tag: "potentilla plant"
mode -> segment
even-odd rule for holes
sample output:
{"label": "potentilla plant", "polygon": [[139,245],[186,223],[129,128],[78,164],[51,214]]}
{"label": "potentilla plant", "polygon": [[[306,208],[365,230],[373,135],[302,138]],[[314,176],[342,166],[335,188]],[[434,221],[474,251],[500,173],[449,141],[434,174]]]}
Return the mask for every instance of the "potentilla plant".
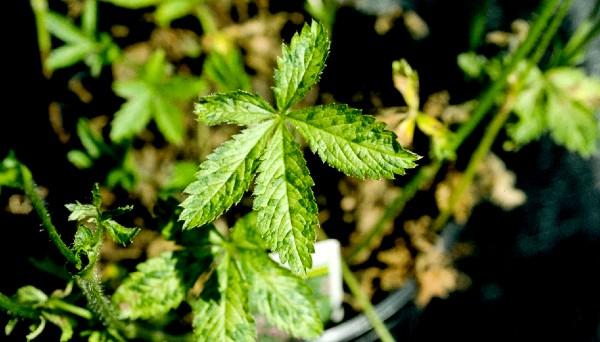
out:
{"label": "potentilla plant", "polygon": [[[58,306],[65,296],[49,296],[38,290],[21,289],[14,298],[0,295],[0,305],[17,318],[33,320],[31,339],[41,334],[48,319],[63,329],[61,341],[73,337],[74,316],[87,319],[85,335],[96,340],[121,340],[125,339],[219,341],[253,341],[258,336],[254,316],[259,314],[275,327],[297,338],[311,339],[319,336],[324,327],[311,291],[304,278],[311,268],[318,223],[318,209],[312,189],[313,183],[300,146],[295,137],[299,135],[324,162],[348,175],[359,178],[393,178],[416,166],[417,155],[402,148],[396,136],[373,118],[345,105],[333,104],[301,108],[296,106],[317,82],[324,67],[330,44],[327,32],[321,24],[314,22],[293,37],[289,45],[284,45],[275,71],[273,92],[276,104],[272,106],[258,96],[242,90],[208,96],[199,100],[195,109],[200,121],[209,125],[230,124],[246,127],[220,146],[200,165],[195,180],[184,191],[189,195],[174,213],[167,234],[180,247],[143,262],[123,281],[110,300],[104,293],[99,279],[97,262],[105,234],[120,244],[129,244],[140,229],[123,227],[112,218],[132,208],[128,207],[107,211],[103,207],[98,187],[94,188],[91,204],[72,203],[67,206],[71,213],[68,220],[77,222],[78,228],[72,246],[67,246],[60,237],[35,189],[31,172],[12,155],[0,163],[0,185],[23,189],[30,198],[52,240],[73,267],[70,275],[88,301],[87,308]],[[186,301],[192,310],[193,336],[172,336],[143,322],[157,322]],[[243,217],[229,231],[217,230],[211,223],[240,200],[254,183],[254,211]],[[13,319],[6,331],[11,331],[18,322]],[[271,253],[277,254],[281,263],[274,261]]]}

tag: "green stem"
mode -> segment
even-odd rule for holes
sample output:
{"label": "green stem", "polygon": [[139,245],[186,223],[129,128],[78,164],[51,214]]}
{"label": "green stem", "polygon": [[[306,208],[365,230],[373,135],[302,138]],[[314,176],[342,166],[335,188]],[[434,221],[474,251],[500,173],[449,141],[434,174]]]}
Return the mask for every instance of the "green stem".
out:
{"label": "green stem", "polygon": [[395,341],[388,329],[378,315],[366,294],[365,294],[356,278],[346,262],[341,262],[343,279],[363,311],[365,315],[373,327],[382,342],[391,342]]}
{"label": "green stem", "polygon": [[555,35],[567,14],[568,14],[572,1],[573,0],[564,0],[562,4],[557,11],[541,39],[536,50],[530,60],[532,64],[538,64],[547,50],[551,41],[555,36]]}
{"label": "green stem", "polygon": [[39,315],[36,311],[28,307],[16,302],[9,297],[1,293],[0,294],[0,308],[15,316],[20,316],[18,317],[33,319],[37,319]]}
{"label": "green stem", "polygon": [[[455,153],[462,144],[478,125],[488,112],[495,104],[496,99],[504,89],[510,74],[514,72],[519,64],[532,50],[536,41],[540,38],[560,0],[548,0],[543,3],[538,16],[535,20],[526,39],[514,53],[509,63],[503,70],[501,74],[490,87],[486,89],[479,98],[477,106],[466,123],[463,124],[455,134],[453,142],[450,147]],[[402,211],[405,205],[416,193],[423,185],[434,179],[441,166],[441,161],[434,161],[431,165],[431,171],[427,172],[421,169],[409,182],[403,192],[394,199],[377,222],[369,234],[365,236],[349,254],[351,260],[370,244],[374,237],[380,235],[384,228],[387,222],[398,216]]]}
{"label": "green stem", "polygon": [[43,72],[46,77],[49,77],[51,73],[47,67],[45,62],[50,52],[51,48],[51,38],[49,33],[46,27],[46,15],[48,8],[47,0],[30,0],[35,19],[37,36],[39,49]]}
{"label": "green stem", "polygon": [[36,190],[32,175],[28,168],[21,164],[20,167],[20,172],[22,180],[24,192],[31,201],[33,207],[42,222],[42,226],[46,229],[49,235],[50,239],[58,249],[61,254],[71,263],[75,265],[79,265],[79,261],[75,255],[62,240],[54,225],[51,220],[50,215]]}

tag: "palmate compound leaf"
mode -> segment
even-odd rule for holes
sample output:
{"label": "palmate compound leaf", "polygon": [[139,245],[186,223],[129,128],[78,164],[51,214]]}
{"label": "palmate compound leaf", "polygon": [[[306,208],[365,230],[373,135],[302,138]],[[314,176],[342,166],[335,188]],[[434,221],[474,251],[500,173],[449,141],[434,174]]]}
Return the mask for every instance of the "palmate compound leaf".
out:
{"label": "palmate compound leaf", "polygon": [[246,192],[252,181],[269,132],[273,126],[273,121],[267,121],[246,129],[219,147],[202,163],[196,176],[197,180],[189,185],[184,191],[190,195],[181,205],[184,209],[179,218],[184,221],[184,227],[189,228],[200,226],[213,221],[226,210],[241,199],[242,195]]}
{"label": "palmate compound leaf", "polygon": [[313,21],[310,26],[305,25],[299,35],[297,32],[293,37],[289,45],[282,45],[282,56],[278,58],[277,65],[274,75],[274,92],[278,109],[283,112],[291,106],[302,99],[305,95],[317,82],[324,67],[326,58],[329,51],[330,42],[325,28],[317,22]]}
{"label": "palmate compound leaf", "polygon": [[287,118],[300,132],[306,139],[312,151],[317,153],[323,161],[348,175],[359,178],[393,178],[395,174],[405,174],[405,169],[416,167],[415,161],[419,159],[417,155],[402,148],[396,141],[396,136],[391,132],[386,130],[384,124],[376,121],[373,117],[362,114],[359,110],[343,105],[334,104],[307,108],[289,113]]}
{"label": "palmate compound leaf", "polygon": [[317,80],[322,70],[329,46],[327,34],[320,24],[313,22],[310,26],[306,25],[299,35],[295,35],[289,46],[285,45],[276,71],[274,91],[278,110],[276,114],[268,104],[256,96],[242,91],[206,97],[195,107],[200,120],[212,125],[224,123],[251,126],[220,147],[201,165],[196,180],[185,190],[190,196],[182,203],[183,211],[180,217],[186,228],[196,227],[212,221],[237,202],[248,188],[257,169],[259,174],[256,180],[254,208],[257,213],[258,232],[268,248],[278,253],[282,262],[288,264],[293,273],[304,275],[312,263],[311,254],[314,250],[315,232],[318,224],[316,203],[311,188],[313,183],[299,147],[288,130],[288,126],[296,126],[323,160],[347,174],[361,178],[393,178],[395,174],[403,174],[407,168],[412,168],[419,157],[401,148],[394,134],[384,129],[384,125],[354,109],[340,105],[323,106],[290,112],[289,107],[301,99]]}
{"label": "palmate compound leaf", "polygon": [[250,310],[264,316],[269,323],[297,338],[313,339],[319,336],[323,328],[317,307],[312,296],[312,291],[305,281],[273,261],[264,251],[250,250],[244,250],[240,255],[242,267],[246,276],[249,280],[249,300]]}
{"label": "palmate compound leaf", "polygon": [[313,182],[299,146],[294,140],[284,123],[280,123],[265,149],[258,170],[259,174],[256,180],[254,207],[258,214],[257,225],[259,232],[270,248],[279,253],[280,258],[283,263],[288,263],[293,273],[304,274],[312,265],[311,253],[314,252],[315,232],[318,225],[317,215],[318,211],[312,188]]}
{"label": "palmate compound leaf", "polygon": [[247,284],[243,279],[236,261],[230,254],[225,253],[205,286],[198,300],[192,303],[194,335],[196,341],[224,341],[239,342],[255,340],[256,332],[253,318],[250,314],[248,308],[248,293]]}

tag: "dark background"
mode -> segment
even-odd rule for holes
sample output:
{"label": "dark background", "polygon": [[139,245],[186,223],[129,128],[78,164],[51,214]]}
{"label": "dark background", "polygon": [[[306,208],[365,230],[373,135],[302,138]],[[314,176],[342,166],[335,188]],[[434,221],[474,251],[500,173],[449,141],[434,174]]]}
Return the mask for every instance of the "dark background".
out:
{"label": "dark background", "polygon": [[[476,247],[475,254],[458,263],[458,268],[471,278],[472,286],[445,299],[435,299],[421,312],[411,304],[398,313],[399,323],[393,330],[400,341],[457,340],[526,340],[598,341],[600,332],[600,176],[593,173],[595,160],[585,160],[569,154],[545,138],[516,153],[499,153],[518,177],[518,187],[528,192],[528,203],[512,212],[505,212],[485,203],[478,205],[460,240],[473,242]],[[379,36],[372,29],[375,18],[350,8],[340,9],[334,29],[332,51],[321,85],[322,91],[333,93],[336,99],[366,109],[370,108],[369,100],[355,100],[354,94],[367,91],[380,96],[385,105],[398,105],[403,101],[392,87],[389,64],[403,56],[420,72],[423,96],[445,89],[450,90],[453,104],[477,95],[478,85],[465,81],[455,62],[458,53],[468,50],[469,23],[478,1],[423,0],[410,3],[430,26],[430,36],[422,41],[413,41],[400,22],[386,35]],[[72,226],[64,225],[66,214],[63,204],[77,200],[86,201],[95,178],[93,174],[78,172],[64,157],[71,147],[60,144],[48,124],[48,104],[66,92],[66,82],[46,81],[41,74],[33,18],[28,1],[15,0],[4,3],[2,52],[4,73],[2,120],[0,124],[0,158],[13,148],[20,159],[30,167],[38,183],[50,189],[47,201],[57,224],[70,237]],[[28,261],[29,257],[40,258],[49,254],[61,260],[34,216],[13,216],[0,209],[0,258],[3,266],[0,275],[0,291],[11,295],[20,285],[31,284],[49,290],[62,287],[64,282],[35,270]],[[508,29],[510,22],[519,17],[528,17],[538,1],[494,1],[488,29]],[[328,187],[328,178],[337,176],[309,159],[317,183],[316,190]],[[287,9],[303,9],[297,0],[281,6]],[[11,191],[0,193],[0,206],[4,207]],[[115,103],[104,103],[100,96],[96,108],[111,108]],[[577,23],[572,20],[563,27],[563,35]]]}

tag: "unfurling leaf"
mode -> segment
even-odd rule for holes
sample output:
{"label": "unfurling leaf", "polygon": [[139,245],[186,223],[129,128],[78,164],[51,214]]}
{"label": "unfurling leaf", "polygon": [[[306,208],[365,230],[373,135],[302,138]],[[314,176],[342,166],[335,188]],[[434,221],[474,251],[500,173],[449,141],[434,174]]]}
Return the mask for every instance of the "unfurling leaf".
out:
{"label": "unfurling leaf", "polygon": [[109,220],[104,221],[105,226],[110,237],[118,244],[125,246],[131,243],[135,236],[142,230],[136,227],[132,228],[127,228],[122,225],[111,219],[107,219]]}

